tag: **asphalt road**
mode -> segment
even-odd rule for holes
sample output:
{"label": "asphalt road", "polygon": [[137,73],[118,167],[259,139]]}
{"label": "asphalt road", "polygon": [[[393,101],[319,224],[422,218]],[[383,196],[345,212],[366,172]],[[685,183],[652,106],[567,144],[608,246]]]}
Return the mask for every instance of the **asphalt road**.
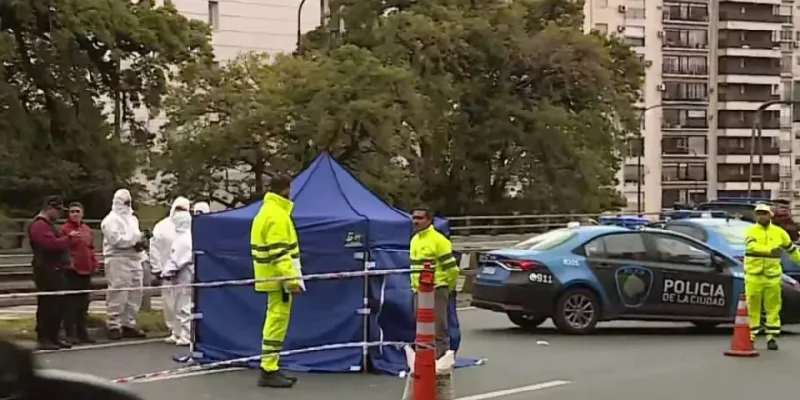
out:
{"label": "asphalt road", "polygon": [[[464,337],[461,355],[468,357],[489,358],[486,365],[457,370],[454,377],[457,400],[484,400],[488,399],[519,400],[535,398],[547,400],[583,400],[587,398],[611,398],[619,400],[694,398],[726,398],[787,397],[796,395],[798,362],[800,354],[800,336],[788,334],[781,338],[782,349],[778,352],[762,351],[760,357],[752,359],[729,358],[721,355],[730,343],[730,327],[702,334],[684,324],[610,323],[591,336],[563,336],[546,327],[533,333],[513,328],[501,314],[472,310],[460,312]],[[248,399],[306,399],[317,398],[357,400],[400,399],[405,381],[395,377],[352,374],[327,374],[299,375],[300,381],[293,390],[274,390],[255,387],[256,371],[215,372],[216,373],[134,384],[132,388],[149,400]],[[44,367],[76,370],[111,378],[177,367],[170,359],[175,347],[155,343],[139,345],[38,355]]]}

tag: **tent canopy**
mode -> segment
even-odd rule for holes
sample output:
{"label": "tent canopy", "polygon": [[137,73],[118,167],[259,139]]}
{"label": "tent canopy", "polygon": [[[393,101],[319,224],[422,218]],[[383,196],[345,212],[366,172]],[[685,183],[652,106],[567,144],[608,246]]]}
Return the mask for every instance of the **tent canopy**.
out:
{"label": "tent canopy", "polygon": [[[298,233],[304,274],[409,268],[408,248],[412,230],[410,215],[387,204],[370,191],[328,154],[324,152],[292,182],[291,197],[295,204],[292,215]],[[288,335],[283,350],[288,350],[340,343],[384,340],[411,342],[414,336],[413,304],[408,274],[376,277],[307,282],[307,293],[295,297]],[[256,292],[249,286],[198,289],[195,296],[196,311],[203,315],[197,324],[196,339],[200,361],[215,361],[252,356],[260,353],[260,339],[266,304],[265,294]],[[252,278],[253,274],[249,243],[251,222],[262,205],[260,201],[239,209],[197,216],[193,224],[193,235],[196,258],[196,280],[200,282]],[[281,360],[287,369],[327,371],[360,370],[365,364],[361,347],[291,355]],[[375,368],[390,373],[397,373],[406,368],[401,349],[382,347],[370,349],[369,360]],[[460,336],[453,303],[450,318],[452,348],[457,349]],[[448,233],[447,220],[435,220],[438,230]],[[370,313],[360,312],[366,295]]]}

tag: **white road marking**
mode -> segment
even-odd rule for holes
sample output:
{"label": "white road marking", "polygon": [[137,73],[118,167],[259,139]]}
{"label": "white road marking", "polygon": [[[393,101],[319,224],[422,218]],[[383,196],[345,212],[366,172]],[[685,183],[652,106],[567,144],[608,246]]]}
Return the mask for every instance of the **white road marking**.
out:
{"label": "white road marking", "polygon": [[79,351],[101,349],[109,348],[130,346],[157,343],[163,343],[166,336],[162,337],[140,340],[106,343],[90,345],[77,346],[69,349],[51,350],[35,350],[34,354],[42,354],[57,353]]}
{"label": "white road marking", "polygon": [[557,380],[553,381],[550,381],[537,384],[490,392],[473,395],[458,398],[455,400],[482,400],[491,399],[539,390],[570,384],[570,381]]}

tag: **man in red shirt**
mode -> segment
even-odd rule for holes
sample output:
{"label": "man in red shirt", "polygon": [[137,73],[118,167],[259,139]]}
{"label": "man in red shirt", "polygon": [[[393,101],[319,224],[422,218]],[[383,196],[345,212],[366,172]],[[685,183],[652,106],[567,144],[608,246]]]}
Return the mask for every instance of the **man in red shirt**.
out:
{"label": "man in red shirt", "polygon": [[[50,196],[45,199],[43,210],[33,219],[28,228],[28,237],[33,255],[32,264],[34,281],[37,291],[42,292],[60,291],[66,289],[64,271],[71,263],[68,249],[71,241],[80,240],[80,234],[74,231],[65,237],[55,225],[63,208],[63,202],[59,196]],[[36,328],[38,347],[42,350],[54,350],[71,347],[69,343],[62,341],[59,337],[64,310],[62,306],[63,296],[37,296]]]}
{"label": "man in red shirt", "polygon": [[[82,222],[84,207],[79,202],[72,202],[69,207],[68,221],[62,226],[61,231],[64,236],[68,236],[76,232],[80,239],[70,241],[69,249],[72,261],[71,265],[65,270],[65,283],[68,290],[86,290],[91,289],[91,275],[99,269],[99,263],[97,259],[93,242],[93,233],[88,225]],[[91,297],[87,294],[68,295],[65,303],[64,326],[67,336],[67,340],[74,344],[90,344],[96,342],[89,337],[87,327],[87,317]]]}

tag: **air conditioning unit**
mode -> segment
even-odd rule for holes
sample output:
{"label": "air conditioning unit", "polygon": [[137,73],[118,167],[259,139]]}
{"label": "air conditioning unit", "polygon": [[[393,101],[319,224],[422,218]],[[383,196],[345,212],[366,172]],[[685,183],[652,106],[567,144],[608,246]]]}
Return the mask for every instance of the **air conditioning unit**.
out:
{"label": "air conditioning unit", "polygon": [[666,85],[662,83],[657,86],[657,89],[662,92],[666,90]]}
{"label": "air conditioning unit", "polygon": [[620,24],[617,28],[617,32],[622,33],[625,31],[625,26],[621,25]]}
{"label": "air conditioning unit", "polygon": [[664,36],[664,32],[662,31],[658,31],[657,33],[657,37],[659,38],[663,38]]}
{"label": "air conditioning unit", "polygon": [[644,62],[644,66],[647,68],[651,67],[653,63],[651,60],[645,60]]}
{"label": "air conditioning unit", "polygon": [[621,13],[625,13],[627,10],[627,6],[625,5],[619,5],[618,7],[618,11]]}

